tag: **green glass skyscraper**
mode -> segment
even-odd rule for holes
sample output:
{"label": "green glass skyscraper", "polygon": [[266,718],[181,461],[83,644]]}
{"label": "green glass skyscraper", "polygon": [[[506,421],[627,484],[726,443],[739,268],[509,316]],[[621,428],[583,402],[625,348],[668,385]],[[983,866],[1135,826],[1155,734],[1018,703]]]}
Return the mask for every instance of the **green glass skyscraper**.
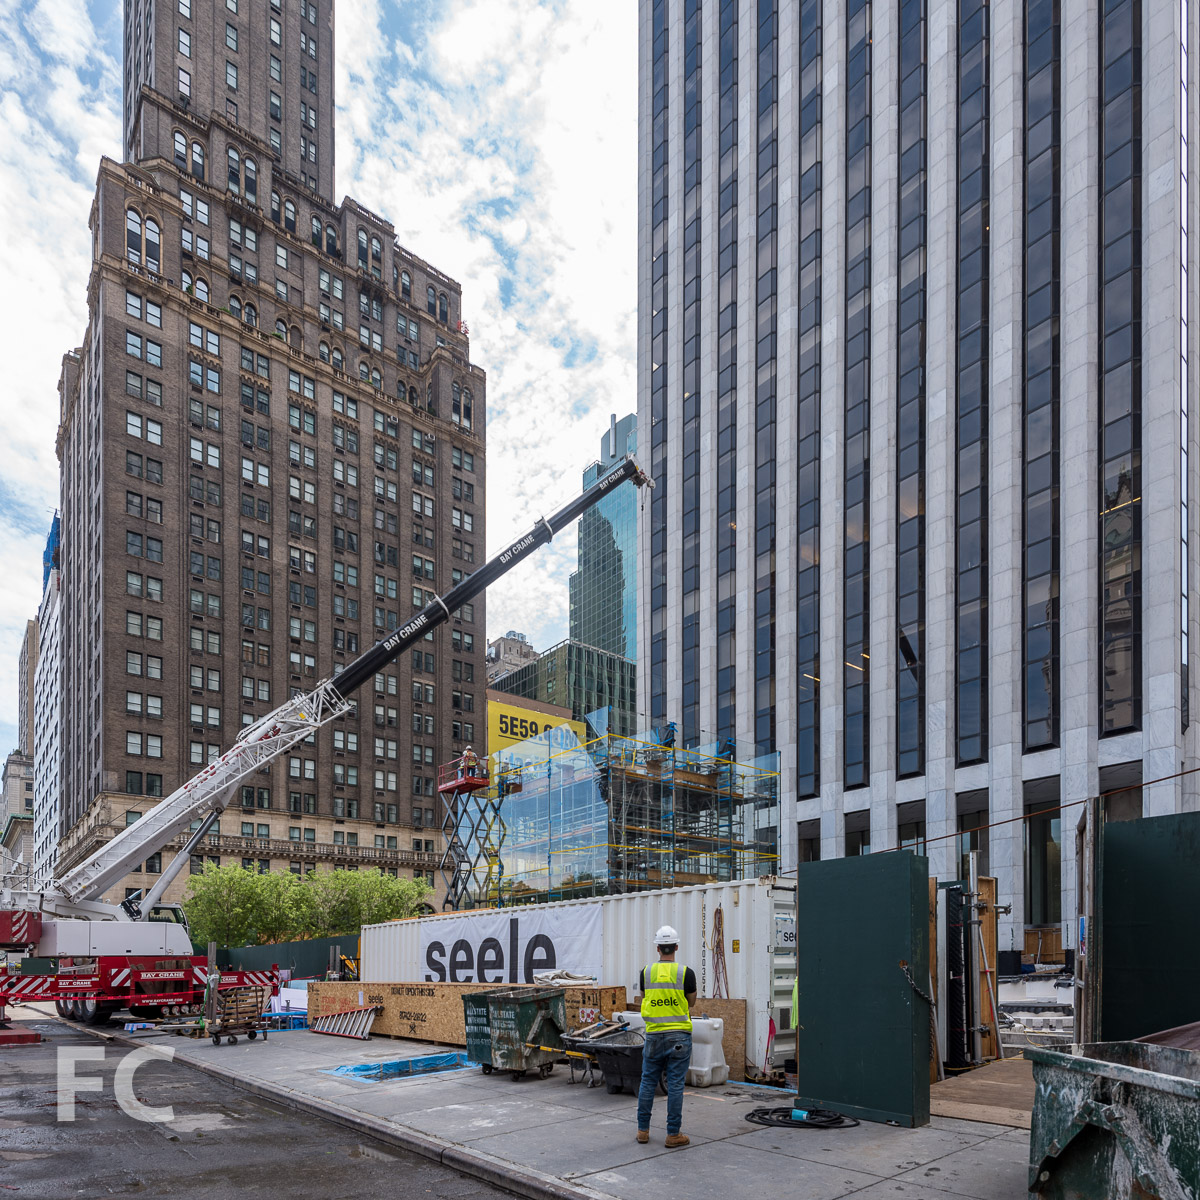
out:
{"label": "green glass skyscraper", "polygon": [[[616,490],[581,518],[578,533],[578,567],[569,580],[569,640],[632,660],[637,659],[637,498],[632,488]],[[599,459],[584,470],[583,489],[587,489],[636,449],[637,414],[631,414],[618,421],[614,415],[609,429],[602,439]]]}

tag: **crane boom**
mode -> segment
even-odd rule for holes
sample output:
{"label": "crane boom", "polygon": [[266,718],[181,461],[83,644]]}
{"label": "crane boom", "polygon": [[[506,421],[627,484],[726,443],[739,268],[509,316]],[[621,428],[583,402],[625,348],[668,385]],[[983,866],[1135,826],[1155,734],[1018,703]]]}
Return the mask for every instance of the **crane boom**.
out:
{"label": "crane boom", "polygon": [[[548,518],[540,518],[531,531],[498,553],[443,596],[438,596],[407,623],[363,653],[339,673],[317,685],[311,692],[295,697],[241,732],[233,746],[155,807],[41,892],[24,893],[25,906],[64,916],[83,914],[101,894],[149,855],[161,850],[194,822],[224,811],[239,783],[324,725],[353,710],[352,695],[359,687],[493,583],[627,479],[640,486],[651,482],[630,454],[622,464]],[[21,893],[13,896],[20,908]]]}

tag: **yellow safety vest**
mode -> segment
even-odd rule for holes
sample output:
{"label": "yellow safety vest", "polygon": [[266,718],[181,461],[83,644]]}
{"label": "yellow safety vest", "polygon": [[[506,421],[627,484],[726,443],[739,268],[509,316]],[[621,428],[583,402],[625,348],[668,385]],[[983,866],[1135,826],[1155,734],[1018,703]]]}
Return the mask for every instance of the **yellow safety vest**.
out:
{"label": "yellow safety vest", "polygon": [[644,967],[643,977],[644,985],[641,1012],[648,1033],[675,1031],[691,1031],[692,1023],[684,989],[686,978],[686,967],[681,963],[659,962]]}

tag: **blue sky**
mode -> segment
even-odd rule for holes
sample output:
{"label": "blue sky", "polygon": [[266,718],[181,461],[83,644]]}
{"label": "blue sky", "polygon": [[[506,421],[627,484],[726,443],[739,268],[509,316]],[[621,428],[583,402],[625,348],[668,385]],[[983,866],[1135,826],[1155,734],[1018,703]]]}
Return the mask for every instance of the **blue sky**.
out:
{"label": "blue sky", "polygon": [[[340,0],[337,22],[337,196],[350,195],[394,222],[401,243],[461,282],[473,360],[488,372],[488,550],[492,553],[580,488],[582,469],[595,458],[610,413],[635,409],[636,267],[636,0]],[[8,584],[0,593],[0,755],[14,745],[20,638],[41,597],[41,552],[57,500],[57,382],[62,354],[79,343],[85,324],[89,243],[87,220],[100,156],[120,157],[120,3],[112,0],[0,0],[0,215],[6,235],[6,263],[0,303],[9,341],[0,407],[7,451],[0,477],[0,545]],[[566,635],[567,579],[576,555],[573,532],[514,571],[488,592],[489,635],[521,628],[542,648]]]}

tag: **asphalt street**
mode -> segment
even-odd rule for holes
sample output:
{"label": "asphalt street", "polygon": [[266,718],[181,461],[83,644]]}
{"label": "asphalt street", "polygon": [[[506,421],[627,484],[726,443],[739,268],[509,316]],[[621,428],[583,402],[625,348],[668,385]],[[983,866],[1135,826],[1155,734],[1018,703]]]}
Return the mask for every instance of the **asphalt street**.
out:
{"label": "asphalt street", "polygon": [[173,1200],[230,1200],[259,1196],[299,1200],[328,1200],[332,1197],[400,1197],[415,1200],[487,1200],[507,1194],[419,1156],[369,1140],[339,1126],[276,1105],[234,1089],[187,1067],[161,1062],[146,1062],[134,1074],[134,1096],[147,1106],[172,1106],[173,1119],[160,1125],[139,1121],[122,1110],[113,1093],[114,1072],[127,1050],[107,1046],[104,1062],[78,1064],[77,1076],[102,1079],[102,1091],[78,1093],[74,1124],[58,1121],[57,1061],[59,1049],[98,1049],[98,1041],[64,1023],[47,1020],[36,1024],[48,1040],[39,1046],[0,1048],[0,1197],[12,1194],[15,1200],[61,1200],[114,1196],[169,1197]]}

